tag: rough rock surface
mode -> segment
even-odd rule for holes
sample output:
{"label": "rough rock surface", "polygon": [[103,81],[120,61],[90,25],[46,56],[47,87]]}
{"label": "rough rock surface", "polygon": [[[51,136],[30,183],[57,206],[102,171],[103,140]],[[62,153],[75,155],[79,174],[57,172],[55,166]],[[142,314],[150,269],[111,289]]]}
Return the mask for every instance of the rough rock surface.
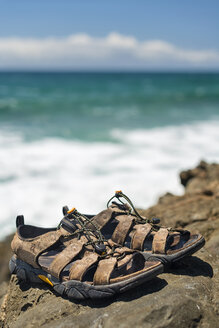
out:
{"label": "rough rock surface", "polygon": [[4,281],[8,281],[10,279],[10,275],[8,267],[8,262],[12,255],[10,244],[13,236],[11,235],[4,240],[5,241],[0,242],[0,279],[0,283]]}
{"label": "rough rock surface", "polygon": [[20,283],[15,276],[11,278],[5,298],[1,298],[6,291],[7,283],[2,283],[0,288],[1,312],[1,323],[2,327],[16,328],[21,327],[58,327],[62,328],[71,327],[86,327],[101,328],[115,327],[178,328],[187,328],[204,327],[215,328],[219,327],[219,165],[201,162],[198,167],[180,174],[182,184],[185,186],[185,194],[181,196],[175,196],[168,193],[159,199],[158,204],[142,212],[148,216],[162,217],[162,225],[178,227],[183,226],[190,230],[202,232],[206,239],[206,246],[194,256],[188,258],[177,264],[167,272],[137,288],[111,299],[98,301],[71,302],[56,295],[46,286]]}

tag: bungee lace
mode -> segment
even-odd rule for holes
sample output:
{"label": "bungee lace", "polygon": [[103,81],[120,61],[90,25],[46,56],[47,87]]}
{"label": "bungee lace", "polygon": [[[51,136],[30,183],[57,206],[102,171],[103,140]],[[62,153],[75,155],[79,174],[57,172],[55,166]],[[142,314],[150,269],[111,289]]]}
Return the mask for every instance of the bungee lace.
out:
{"label": "bungee lace", "polygon": [[[107,208],[109,208],[111,202],[113,203],[112,201],[115,197],[123,206],[125,211],[135,216],[136,217],[135,222],[141,224],[149,223],[152,227],[152,230],[157,231],[161,228],[165,228],[169,231],[174,231],[182,233],[183,231],[180,229],[168,227],[164,227],[160,225],[157,224],[160,223],[160,219],[159,218],[155,218],[149,219],[141,216],[137,210],[128,196],[126,195],[120,190],[115,192],[115,195],[112,196],[107,203]],[[125,203],[120,199],[123,198],[129,203],[127,204]],[[128,204],[131,206],[130,208],[128,205]],[[134,213],[131,212],[133,211]]]}
{"label": "bungee lace", "polygon": [[[110,202],[115,198],[119,200],[119,201],[129,213],[129,215],[132,211],[133,210],[135,216],[137,217],[136,222],[139,223],[149,223],[155,225],[156,225],[155,220],[156,220],[158,224],[160,221],[159,219],[155,218],[150,220],[150,219],[142,217],[136,209],[129,197],[125,195],[122,191],[117,191],[116,190],[115,195],[113,195],[107,203],[107,209],[110,205]],[[131,207],[131,208],[120,199],[123,198],[128,202],[128,203]]]}
{"label": "bungee lace", "polygon": [[[64,235],[62,236],[68,238],[77,236],[78,239],[80,239],[80,236],[85,235],[89,242],[85,243],[85,246],[91,245],[94,249],[100,256],[102,258],[104,258],[112,255],[113,256],[120,259],[126,256],[126,252],[120,253],[116,251],[116,248],[122,248],[122,246],[118,245],[113,245],[113,246],[109,244],[108,240],[105,239],[100,230],[94,222],[83,214],[82,214],[75,209],[71,212],[66,214],[64,218],[68,218],[69,220],[74,219],[79,224],[81,228],[78,228],[72,233]],[[86,226],[89,224],[93,225],[93,229]],[[61,221],[57,228],[58,229],[62,226],[62,222]],[[110,247],[110,252],[107,252],[106,246]],[[95,239],[91,238],[95,236]]]}

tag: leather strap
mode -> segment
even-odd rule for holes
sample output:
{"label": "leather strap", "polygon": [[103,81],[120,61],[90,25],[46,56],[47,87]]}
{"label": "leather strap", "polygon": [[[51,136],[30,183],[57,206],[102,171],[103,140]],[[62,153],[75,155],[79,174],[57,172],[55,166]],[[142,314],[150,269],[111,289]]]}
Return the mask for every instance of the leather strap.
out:
{"label": "leather strap", "polygon": [[98,266],[93,279],[94,285],[104,285],[109,283],[110,279],[110,277],[116,265],[117,261],[118,260],[114,257],[109,257],[111,258],[101,260],[98,264]]}
{"label": "leather strap", "polygon": [[58,253],[54,260],[52,262],[49,267],[49,271],[54,277],[59,278],[62,271],[81,251],[83,247],[84,242],[83,242],[80,240],[76,240],[74,239],[62,252]]}
{"label": "leather strap", "polygon": [[152,252],[155,253],[165,254],[166,243],[168,234],[169,234],[168,230],[165,228],[160,228],[158,232],[156,232],[153,239],[152,248]]}
{"label": "leather strap", "polygon": [[124,257],[118,260],[117,265],[118,270],[122,270],[119,272],[121,272],[125,269],[126,273],[129,269],[132,273],[132,269],[136,270],[135,271],[141,270],[145,265],[145,260],[143,256],[140,252],[135,252],[137,251],[132,250],[132,253],[125,253],[128,254]]}
{"label": "leather strap", "polygon": [[40,267],[39,266],[37,261],[38,257],[50,247],[53,245],[60,239],[61,235],[60,231],[52,231],[47,233],[46,233],[41,236],[31,239],[24,240],[24,239],[19,238],[18,234],[16,233],[11,245],[14,252],[18,257],[19,258],[36,268]]}
{"label": "leather strap", "polygon": [[119,247],[115,249],[115,253],[122,254],[120,255],[125,254],[131,254],[135,252],[136,251],[127,247]]}
{"label": "leather strap", "polygon": [[[92,222],[100,229],[102,229],[110,220],[114,211],[110,206],[108,209],[102,211],[98,214],[92,218]],[[94,228],[95,227],[91,224],[88,224],[86,225],[90,228]]]}
{"label": "leather strap", "polygon": [[143,250],[144,246],[144,242],[149,233],[150,233],[151,229],[151,225],[148,223],[144,224],[139,224],[134,226],[134,229],[135,231],[132,237],[131,244],[131,248],[138,250]]}
{"label": "leather strap", "polygon": [[129,262],[133,259],[133,254],[128,254],[120,260],[119,259],[117,265],[118,269],[121,269],[121,267],[126,266],[127,266]]}
{"label": "leather strap", "polygon": [[83,277],[91,266],[95,264],[98,260],[98,255],[97,253],[86,251],[82,259],[75,261],[70,270],[70,274],[69,276],[70,280],[78,280],[82,281]]}
{"label": "leather strap", "polygon": [[181,236],[180,232],[173,232],[175,233],[171,234],[171,237],[173,238],[173,242],[170,244],[170,247],[173,247],[179,244],[181,237]]}
{"label": "leather strap", "polygon": [[111,238],[113,242],[117,243],[118,244],[123,245],[131,227],[133,222],[133,217],[132,217],[128,215],[122,215],[117,217],[117,220],[119,220],[119,222],[115,229]]}

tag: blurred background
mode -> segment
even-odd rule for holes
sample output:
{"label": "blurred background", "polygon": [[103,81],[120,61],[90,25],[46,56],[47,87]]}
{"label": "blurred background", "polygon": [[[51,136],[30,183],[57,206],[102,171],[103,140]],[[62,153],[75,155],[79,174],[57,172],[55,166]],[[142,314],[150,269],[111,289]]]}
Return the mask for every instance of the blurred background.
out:
{"label": "blurred background", "polygon": [[15,229],[15,218],[17,214],[24,214],[28,223],[46,226],[57,225],[61,216],[61,207],[66,204],[82,212],[95,213],[105,208],[106,202],[116,190],[121,189],[128,194],[137,206],[144,208],[151,205],[165,192],[180,194],[184,191],[180,185],[178,175],[181,170],[192,167],[202,160],[219,162],[219,22],[218,17],[219,1],[187,0],[180,2],[168,0],[147,1],[113,0],[109,1],[95,0],[72,1],[42,0],[35,1],[24,0],[7,2],[0,0],[0,216],[0,239]]}

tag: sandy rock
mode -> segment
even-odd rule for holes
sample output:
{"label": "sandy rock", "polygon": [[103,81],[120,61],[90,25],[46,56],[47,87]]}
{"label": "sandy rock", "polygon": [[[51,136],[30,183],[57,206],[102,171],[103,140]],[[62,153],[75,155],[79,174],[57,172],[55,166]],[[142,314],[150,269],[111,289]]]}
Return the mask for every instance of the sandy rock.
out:
{"label": "sandy rock", "polygon": [[10,235],[4,240],[0,242],[0,283],[4,281],[8,281],[10,278],[10,276],[8,266],[9,259],[11,258],[12,254],[11,248],[10,246],[13,235]]}
{"label": "sandy rock", "polygon": [[186,188],[186,193],[202,193],[210,196],[214,194],[215,195],[219,196],[219,177],[218,164],[209,164],[203,161],[201,161],[199,165],[194,169],[181,172],[180,175],[181,182]]}

